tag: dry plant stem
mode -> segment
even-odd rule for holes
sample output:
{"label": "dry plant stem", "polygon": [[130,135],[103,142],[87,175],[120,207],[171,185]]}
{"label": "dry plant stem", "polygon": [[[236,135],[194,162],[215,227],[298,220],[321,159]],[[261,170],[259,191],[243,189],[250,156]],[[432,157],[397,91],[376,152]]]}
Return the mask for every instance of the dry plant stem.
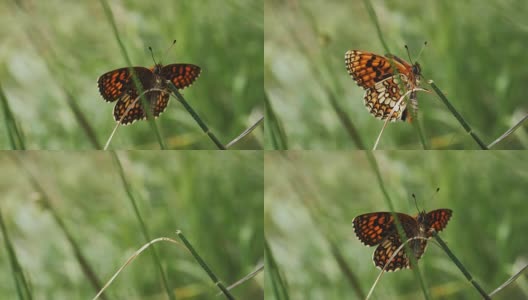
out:
{"label": "dry plant stem", "polygon": [[526,120],[528,119],[528,114],[527,114],[518,122],[512,127],[509,129],[502,135],[493,142],[487,146],[489,147],[487,148],[491,148],[514,132],[517,128],[519,128],[522,123]]}
{"label": "dry plant stem", "polygon": [[225,146],[226,149],[230,148],[232,146],[238,142],[242,139],[247,135],[253,131],[257,126],[261,124],[264,118],[262,115],[255,123],[243,132],[237,137]]}
{"label": "dry plant stem", "polygon": [[386,267],[389,265],[396,256],[408,242],[409,242],[416,239],[420,239],[427,240],[427,238],[423,237],[412,237],[414,238],[410,238],[400,245],[390,258],[383,268],[373,284],[368,294],[365,299],[368,300],[372,294],[374,290],[375,287],[381,278],[381,277],[385,272]]}
{"label": "dry plant stem", "polygon": [[159,89],[149,89],[140,94],[139,96],[135,98],[133,102],[128,106],[125,112],[117,123],[109,137],[103,149],[103,150],[107,150],[114,135],[117,130],[117,129],[121,124],[124,118],[128,113],[134,106],[134,105],[140,98],[140,97],[149,92],[154,91],[159,91],[164,92],[163,90]]}
{"label": "dry plant stem", "polygon": [[488,297],[493,297],[495,294],[499,292],[506,287],[515,281],[521,274],[523,272],[528,269],[528,265],[525,265],[524,267],[511,277],[504,283],[488,295],[490,296]]}
{"label": "dry plant stem", "polygon": [[211,131],[209,131],[209,127],[207,127],[200,117],[183,97],[178,90],[171,81],[167,81],[167,84],[176,98],[185,108],[202,129],[203,132],[211,139],[218,149],[223,150],[227,150],[225,146],[221,143]]}
{"label": "dry plant stem", "polygon": [[463,127],[467,133],[471,135],[471,137],[475,140],[482,150],[488,150],[488,148],[478,136],[473,132],[471,128],[465,120],[458,112],[443,93],[441,91],[434,83],[432,80],[427,81],[433,89],[437,94],[442,101],[448,108],[455,117]]}
{"label": "dry plant stem", "polygon": [[165,237],[161,237],[153,240],[149,242],[136,251],[133,255],[130,256],[127,260],[116,272],[101,289],[96,295],[93,299],[94,300],[99,298],[99,297],[110,285],[124,269],[126,267],[145,250],[150,246],[154,244],[155,243],[162,241],[167,241],[178,245],[182,245],[179,242],[170,238]]}
{"label": "dry plant stem", "polygon": [[235,299],[222,283],[221,283],[205,262],[199,255],[195,250],[190,243],[185,237],[179,229],[176,233],[182,241],[187,248],[191,253],[195,259],[200,265],[207,273],[213,282],[213,283],[219,287],[222,292],[228,299],[233,300]]}
{"label": "dry plant stem", "polygon": [[[243,277],[243,278],[239,280],[227,287],[227,290],[231,290],[239,285],[252,278],[256,276],[256,275],[264,270],[264,265],[263,263],[259,263],[261,264],[257,265],[256,269],[251,272],[247,275]],[[221,295],[221,293],[218,293],[217,296]]]}
{"label": "dry plant stem", "polygon": [[483,298],[488,300],[491,299],[475,280],[473,279],[471,275],[466,269],[463,265],[455,256],[450,250],[445,243],[438,235],[435,231],[433,235],[433,236],[442,248],[448,255],[455,264],[461,271],[468,280],[477,290],[481,295]]}
{"label": "dry plant stem", "polygon": [[[383,132],[387,125],[390,121],[391,118],[389,117],[387,117],[381,130],[377,138],[373,147],[373,150],[376,150],[380,140]],[[402,96],[394,106],[389,113],[389,116],[393,115],[392,114],[392,110],[395,109],[393,108],[399,106],[406,96],[413,92],[415,90],[409,90]]]}

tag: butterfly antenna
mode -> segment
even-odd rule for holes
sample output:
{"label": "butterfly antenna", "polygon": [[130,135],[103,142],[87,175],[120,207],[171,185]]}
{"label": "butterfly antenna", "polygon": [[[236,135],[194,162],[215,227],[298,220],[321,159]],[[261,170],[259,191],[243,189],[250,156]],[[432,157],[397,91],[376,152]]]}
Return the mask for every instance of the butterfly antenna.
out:
{"label": "butterfly antenna", "polygon": [[163,57],[163,59],[165,58],[171,48],[176,44],[176,40],[173,40],[173,43],[169,46],[165,52],[162,57]]}
{"label": "butterfly antenna", "polygon": [[149,46],[148,48],[151,54],[151,56],[153,60],[155,65],[157,65],[156,61],[155,61],[152,48]]}
{"label": "butterfly antenna", "polygon": [[427,45],[427,41],[425,41],[424,44],[421,49],[416,59],[416,61],[419,60],[420,57],[423,51]]}
{"label": "butterfly antenna", "polygon": [[414,63],[410,55],[410,53],[409,49],[407,45],[405,45],[405,48],[407,52],[409,60],[411,63],[411,64],[415,64]]}
{"label": "butterfly antenna", "polygon": [[417,200],[415,195],[413,192],[412,196],[415,202],[415,206],[418,212],[420,212],[420,211],[417,204]]}

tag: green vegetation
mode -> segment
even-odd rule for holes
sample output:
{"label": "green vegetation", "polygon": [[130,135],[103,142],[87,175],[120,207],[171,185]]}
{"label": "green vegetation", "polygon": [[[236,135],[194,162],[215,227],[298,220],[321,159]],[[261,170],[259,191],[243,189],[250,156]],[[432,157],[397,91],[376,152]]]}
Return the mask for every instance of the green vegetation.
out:
{"label": "green vegetation", "polygon": [[[368,114],[363,104],[363,91],[349,76],[344,65],[344,55],[347,50],[356,49],[382,54],[386,53],[381,41],[382,37],[392,53],[408,61],[404,44],[408,44],[414,61],[425,40],[429,43],[419,59],[424,77],[421,86],[433,90],[426,82],[432,79],[484,144],[488,145],[526,115],[526,66],[528,59],[524,51],[528,46],[526,17],[528,8],[524,0],[504,1],[432,1],[424,2],[399,0],[389,1],[284,1],[270,0],[265,2],[265,90],[275,117],[266,119],[266,127],[282,127],[290,149],[371,149],[384,123]],[[479,145],[464,129],[455,116],[435,93],[418,92],[419,122],[428,149],[481,149]],[[418,130],[406,122],[389,123],[377,149],[423,149]],[[528,133],[525,124],[493,149],[524,149],[528,147]],[[278,131],[268,131],[265,148],[277,149]],[[381,31],[381,38],[367,7],[370,2],[373,6]]]}
{"label": "green vegetation", "polygon": [[[2,119],[5,115],[7,120],[0,124],[9,134],[0,135],[0,149],[24,146],[29,149],[89,149],[102,148],[116,124],[113,118],[113,103],[106,103],[98,93],[97,78],[107,71],[128,66],[101,1],[68,2],[53,0],[33,3],[26,1],[1,1],[0,6],[0,34],[3,38],[0,54],[0,83],[9,107],[0,106]],[[202,74],[192,86],[181,91],[186,100],[220,141],[225,145],[264,115],[263,96],[263,27],[264,21],[262,1],[229,0],[225,1],[161,1],[149,2],[130,0],[126,1],[109,1],[119,37],[133,65],[151,67],[153,63],[148,47],[153,47],[156,59],[165,63],[192,63],[202,67]],[[217,148],[195,121],[175,98],[171,98],[167,110],[155,121],[163,141],[168,149],[213,149]],[[156,132],[147,121],[142,121],[119,128],[110,145],[112,149],[160,149],[160,143]],[[262,149],[263,131],[261,126],[232,148],[238,149]],[[17,127],[22,133],[23,143],[16,143]],[[170,51],[166,51],[175,38],[177,43]]]}
{"label": "green vegetation", "polygon": [[[219,280],[228,286],[252,272],[264,259],[263,219],[263,163],[261,153],[254,151],[221,154],[215,151],[189,152],[161,151],[140,151],[118,152],[115,160],[112,153],[94,152],[38,152],[27,153],[4,153],[0,155],[2,200],[0,206],[0,223],[6,224],[0,235],[0,270],[0,295],[6,299],[14,299],[21,290],[29,290],[34,299],[92,299],[98,291],[94,286],[102,286],[131,255],[148,241],[161,237],[167,237],[180,241],[180,245],[164,242],[155,244],[157,258],[151,250],[145,251],[126,268],[107,290],[106,299],[169,299],[160,274],[160,266],[175,299],[227,299],[218,288],[176,235],[179,229]],[[263,273],[230,291],[236,299],[263,299]],[[118,160],[123,172],[118,170]]]}
{"label": "green vegetation", "polygon": [[[453,253],[488,294],[526,265],[526,234],[528,230],[526,188],[528,163],[523,152],[438,151],[430,152],[419,151],[375,152],[374,157],[379,167],[382,181],[381,185],[365,152],[313,152],[265,153],[265,235],[276,266],[275,274],[282,274],[266,281],[265,295],[276,295],[277,286],[285,288],[290,299],[361,299],[366,295],[380,272],[373,264],[372,257],[375,247],[366,247],[355,236],[352,225],[352,218],[364,213],[390,210],[383,191],[387,191],[395,211],[416,215],[417,209],[411,195],[416,193],[418,209],[429,211],[440,208],[453,209],[453,215],[446,228],[439,235]],[[429,241],[427,250],[419,262],[420,276],[431,299],[481,299],[479,294],[450,258],[433,239]],[[424,294],[414,273],[408,269],[384,274],[373,292],[372,299],[424,299]],[[528,297],[526,281],[521,277],[496,295],[493,299],[524,299]],[[435,194],[437,186],[441,190]]]}

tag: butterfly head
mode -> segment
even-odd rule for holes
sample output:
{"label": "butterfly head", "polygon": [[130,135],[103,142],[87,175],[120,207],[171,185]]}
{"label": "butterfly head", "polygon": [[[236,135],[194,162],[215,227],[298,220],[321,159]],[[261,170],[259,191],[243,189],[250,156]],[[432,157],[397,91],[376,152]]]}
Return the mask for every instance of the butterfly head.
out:
{"label": "butterfly head", "polygon": [[160,74],[161,70],[163,66],[161,63],[156,63],[151,69],[154,74]]}

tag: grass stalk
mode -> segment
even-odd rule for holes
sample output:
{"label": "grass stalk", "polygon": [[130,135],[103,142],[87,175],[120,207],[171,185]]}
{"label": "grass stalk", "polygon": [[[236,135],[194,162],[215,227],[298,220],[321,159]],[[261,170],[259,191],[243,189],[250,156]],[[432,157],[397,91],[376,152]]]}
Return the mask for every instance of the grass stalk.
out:
{"label": "grass stalk", "polygon": [[274,297],[278,300],[289,300],[289,296],[288,291],[287,284],[279,267],[276,261],[269,245],[265,237],[264,243],[265,247],[264,249],[265,257],[265,268],[269,271],[265,273],[266,277],[267,277],[266,281],[270,283],[272,287]]}
{"label": "grass stalk", "polygon": [[12,150],[25,150],[25,144],[22,132],[18,126],[14,115],[9,105],[9,103],[1,85],[0,86],[0,101],[2,105],[4,113],[5,124],[6,130],[11,147]]}
{"label": "grass stalk", "polygon": [[258,126],[263,123],[264,118],[262,115],[257,121],[243,132],[238,136],[226,145],[225,148],[227,149],[231,147],[237,143],[250,133]]}
{"label": "grass stalk", "polygon": [[187,248],[191,253],[195,259],[206,272],[216,286],[220,287],[219,288],[226,297],[228,299],[233,300],[235,299],[229,291],[224,285],[216,276],[201,257],[196,251],[192,245],[183,234],[179,229],[176,233],[182,241]]}
{"label": "grass stalk", "polygon": [[[395,221],[396,227],[401,241],[406,240],[406,235],[404,231],[401,223],[395,212],[393,203],[387,190],[384,184],[379,167],[375,158],[372,151],[366,151],[367,158],[369,162],[377,180],[379,186],[384,196],[386,202]],[[428,291],[426,287],[418,266],[417,261],[413,253],[408,244],[405,244],[404,250],[407,256],[410,260],[416,277],[422,289],[425,299],[430,299]]]}
{"label": "grass stalk", "polygon": [[18,298],[22,300],[29,299],[29,300],[33,299],[33,297],[28,281],[25,276],[22,268],[20,264],[15,251],[7,230],[2,214],[0,209],[0,227],[4,240],[5,248],[8,255],[8,259],[11,266],[12,271]]}
{"label": "grass stalk", "polygon": [[267,93],[265,93],[264,98],[266,113],[266,119],[268,120],[266,130],[271,141],[272,146],[274,150],[288,150],[288,142],[286,134],[282,123],[275,112],[272,105]]}
{"label": "grass stalk", "polygon": [[179,92],[172,82],[168,82],[169,87],[177,99],[184,107],[198,124],[204,133],[211,139],[218,149],[223,150],[227,149],[209,129],[208,127],[202,120],[199,116]]}
{"label": "grass stalk", "polygon": [[473,131],[469,125],[465,120],[458,112],[450,102],[447,98],[435,84],[431,79],[429,82],[428,82],[433,89],[442,101],[448,108],[451,113],[452,113],[462,126],[468,134],[472,137],[482,150],[488,150],[488,148],[477,135]]}
{"label": "grass stalk", "polygon": [[484,299],[489,300],[491,299],[481,287],[473,278],[469,272],[457,258],[450,250],[445,243],[439,236],[435,231],[433,235],[435,239],[439,244],[441,247],[448,255],[451,259],[464,275],[469,282],[471,283]]}
{"label": "grass stalk", "polygon": [[143,94],[143,89],[141,83],[135,73],[133,69],[132,63],[118,32],[114,17],[110,7],[106,0],[100,0],[102,6],[106,16],[112,28],[112,30],[120,48],[122,54],[127,64],[132,75],[132,78],[136,87],[136,89],[140,95],[141,103],[143,107],[152,130],[155,134],[161,149],[163,150],[167,149],[165,143],[157,127],[155,119],[152,114],[152,112],[149,108],[149,104],[144,95]]}
{"label": "grass stalk", "polygon": [[[28,179],[33,187],[38,193],[43,204],[65,236],[68,242],[71,247],[75,257],[79,264],[83,273],[96,291],[100,290],[102,285],[99,279],[82,251],[82,247],[77,243],[73,235],[53,205],[51,200],[44,188],[37,179],[38,177],[31,173],[20,157],[21,155],[25,156],[28,154],[20,154],[16,153],[11,155],[11,157],[15,162],[26,174]],[[102,299],[106,299],[104,296]]]}
{"label": "grass stalk", "polygon": [[[134,194],[131,187],[128,182],[123,168],[118,156],[115,151],[111,151],[112,158],[115,164],[123,185],[123,187],[127,194],[129,201],[132,206],[140,227],[142,233],[147,243],[152,240],[148,231],[148,230],[139,210]],[[170,286],[164,271],[158,254],[155,247],[153,246],[150,252],[155,265],[157,266],[166,292],[170,300],[175,300],[175,297]]]}
{"label": "grass stalk", "polygon": [[519,121],[516,124],[510,128],[503,134],[493,142],[487,146],[488,148],[489,149],[493,147],[500,142],[506,138],[510,135],[522,125],[522,123],[528,119],[528,114],[527,114]]}
{"label": "grass stalk", "polygon": [[[366,7],[371,20],[374,24],[380,41],[386,53],[392,53],[389,48],[387,43],[386,43],[375,11],[370,0],[363,0]],[[423,131],[421,128],[417,112],[415,112],[413,107],[410,105],[408,106],[411,107],[411,115],[413,115],[415,119],[413,123],[413,127],[414,127],[419,137],[423,149],[426,150],[427,146],[425,139],[423,135]],[[394,65],[393,59],[389,59],[390,64],[394,74],[399,74],[399,70]],[[398,80],[398,84],[401,91],[404,91],[402,80]]]}

